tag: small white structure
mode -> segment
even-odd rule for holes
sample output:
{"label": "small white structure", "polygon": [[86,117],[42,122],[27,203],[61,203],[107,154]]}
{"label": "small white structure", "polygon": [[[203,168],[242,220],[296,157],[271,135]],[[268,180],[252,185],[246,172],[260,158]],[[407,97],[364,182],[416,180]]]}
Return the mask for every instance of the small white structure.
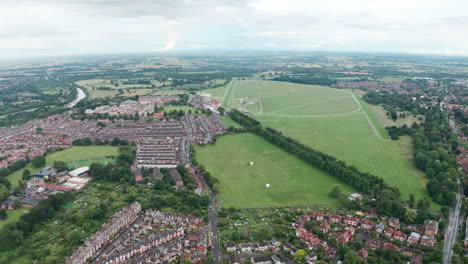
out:
{"label": "small white structure", "polygon": [[83,167],[76,169],[70,172],[69,173],[70,176],[75,177],[85,176],[88,175],[89,171],[89,167]]}
{"label": "small white structure", "polygon": [[252,161],[248,164],[251,166],[255,165],[254,164]]}
{"label": "small white structure", "polygon": [[269,188],[270,186],[270,184],[268,182],[266,185],[266,188]]}
{"label": "small white structure", "polygon": [[349,195],[348,198],[351,201],[362,200],[363,198],[364,197],[360,194],[356,193],[353,193]]}

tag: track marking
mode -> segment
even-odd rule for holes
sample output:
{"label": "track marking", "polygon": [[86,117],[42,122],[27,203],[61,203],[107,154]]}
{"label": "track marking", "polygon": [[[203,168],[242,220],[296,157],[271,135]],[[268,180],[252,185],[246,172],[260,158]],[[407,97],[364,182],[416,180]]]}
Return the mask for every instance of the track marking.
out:
{"label": "track marking", "polygon": [[300,105],[288,108],[286,108],[274,111],[269,114],[273,114],[281,112],[286,111],[303,107],[317,104],[321,103],[335,100],[343,98],[347,98],[350,96],[340,96],[342,97],[337,97],[324,100],[311,103]]}

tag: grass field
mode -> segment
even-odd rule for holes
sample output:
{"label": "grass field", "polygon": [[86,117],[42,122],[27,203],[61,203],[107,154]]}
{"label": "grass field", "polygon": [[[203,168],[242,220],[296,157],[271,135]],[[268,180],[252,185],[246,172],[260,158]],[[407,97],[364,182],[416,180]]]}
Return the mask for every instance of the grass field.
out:
{"label": "grass field", "polygon": [[[81,161],[91,159],[97,159],[102,158],[108,156],[118,156],[118,147],[110,146],[75,146],[69,148],[62,151],[55,152],[51,154],[46,156],[46,166],[44,167],[52,166],[54,161],[59,160],[69,163],[75,161]],[[11,182],[13,187],[18,186],[18,182],[22,177],[24,169],[28,169],[33,173],[43,168],[33,168],[31,164],[29,164],[23,169],[15,172],[6,177]]]}
{"label": "grass field", "polygon": [[20,217],[24,214],[30,211],[29,210],[28,208],[19,208],[21,209],[13,210],[8,210],[6,211],[8,216],[7,219],[3,220],[0,220],[0,229],[3,228],[4,225],[8,223],[13,223],[19,220]]}
{"label": "grass field", "polygon": [[220,119],[229,127],[231,126],[235,128],[239,128],[241,127],[238,123],[234,121],[230,118],[226,116],[220,116]]}
{"label": "grass field", "polygon": [[408,115],[404,118],[399,118],[395,121],[394,121],[386,115],[387,112],[382,106],[378,105],[374,105],[368,104],[369,108],[374,114],[378,120],[384,127],[393,126],[401,127],[405,124],[410,127],[414,122],[419,123],[424,122],[420,120],[417,119],[420,117],[424,120],[424,116],[422,115],[418,115],[415,117],[409,112],[403,112],[397,111],[398,116],[401,113],[405,113]]}
{"label": "grass field", "polygon": [[[249,80],[247,81],[238,81],[238,84],[234,86],[231,93],[233,97],[240,98],[240,97],[259,98],[262,104],[263,114],[270,115],[292,116],[305,115],[319,115],[342,114],[358,110],[358,105],[353,98],[351,93],[342,90],[332,89],[322,86],[314,86],[280,82],[270,81],[265,81]],[[237,107],[232,97],[228,103],[229,107]],[[340,107],[329,107],[335,103]]]}
{"label": "grass field", "polygon": [[68,162],[67,164],[69,168],[69,169],[76,168],[74,169],[86,166],[89,166],[93,163],[99,163],[105,165],[109,163],[115,163],[115,159],[111,158],[98,158],[96,159],[91,159],[83,160]]}
{"label": "grass field", "polygon": [[[398,142],[387,140],[388,136],[382,126],[357,93],[354,100],[351,93],[321,86],[303,85],[288,83],[260,81],[240,81],[234,92],[234,96],[256,96],[260,98],[265,113],[253,116],[265,125],[280,130],[286,135],[296,139],[303,143],[316,149],[341,159],[363,171],[372,173],[384,179],[388,184],[398,187],[402,193],[402,199],[407,200],[410,193],[414,193],[417,200],[428,195],[425,188],[426,180],[421,172],[413,166],[411,142]],[[432,209],[439,209],[437,205],[433,202]],[[319,102],[327,99],[325,103]]]}
{"label": "grass field", "polygon": [[[120,89],[122,89],[124,93],[120,96],[127,97],[138,95],[146,95],[153,92],[158,91],[150,85],[140,84],[120,85],[117,87],[111,84],[111,80],[101,79],[91,79],[89,80],[85,80],[77,81],[76,84],[80,86],[85,88],[90,95],[91,98],[108,97],[113,97],[118,94]],[[97,87],[104,87],[111,88],[111,90],[103,90],[93,89]],[[153,84],[157,85],[161,84],[157,81],[152,81]],[[115,80],[119,82],[125,81],[128,79],[123,79],[121,80]],[[138,88],[136,89],[130,89],[132,88]]]}
{"label": "grass field", "polygon": [[[218,197],[218,201],[227,200],[222,204],[227,207],[233,206],[240,207],[238,203],[250,207],[261,207],[295,205],[314,203],[321,203],[336,205],[336,201],[330,198],[329,193],[332,185],[338,183],[350,191],[352,189],[319,170],[257,136],[252,134],[238,134],[219,137],[216,144],[196,147],[196,156],[199,163],[204,165],[211,174],[220,179],[221,184],[221,191]],[[250,161],[254,162],[253,166],[247,165]],[[270,184],[270,188],[266,188],[266,183]],[[232,200],[237,202],[228,202]]]}

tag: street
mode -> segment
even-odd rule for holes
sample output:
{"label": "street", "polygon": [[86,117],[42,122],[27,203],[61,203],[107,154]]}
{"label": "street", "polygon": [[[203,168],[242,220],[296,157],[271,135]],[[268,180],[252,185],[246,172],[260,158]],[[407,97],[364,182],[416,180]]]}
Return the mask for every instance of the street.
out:
{"label": "street", "polygon": [[448,224],[444,242],[443,255],[443,264],[450,264],[453,252],[452,248],[456,241],[458,236],[458,232],[460,221],[460,214],[461,202],[462,192],[459,179],[457,182],[459,186],[459,191],[457,194],[455,207],[451,211],[449,218],[449,222]]}
{"label": "street", "polygon": [[216,196],[213,190],[210,189],[208,185],[204,180],[197,168],[191,163],[190,156],[190,152],[189,150],[193,135],[191,130],[189,130],[187,143],[185,144],[187,159],[190,165],[194,170],[196,174],[200,176],[200,177],[204,183],[206,190],[209,190],[210,198],[210,207],[209,209],[210,225],[212,241],[212,251],[215,264],[221,264],[221,256],[219,248],[219,243],[218,239],[217,226],[216,202]]}
{"label": "street", "polygon": [[218,238],[217,227],[217,221],[215,193],[211,190],[210,199],[210,207],[209,211],[210,217],[210,221],[212,236],[212,249],[214,260],[216,264],[220,264],[220,254]]}

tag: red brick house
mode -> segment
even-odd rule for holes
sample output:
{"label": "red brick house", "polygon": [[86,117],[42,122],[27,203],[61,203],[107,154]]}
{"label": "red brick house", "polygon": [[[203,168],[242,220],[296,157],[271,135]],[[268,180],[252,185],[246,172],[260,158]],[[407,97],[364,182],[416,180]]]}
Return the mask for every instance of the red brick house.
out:
{"label": "red brick house", "polygon": [[323,221],[324,219],[324,213],[319,211],[315,211],[313,215],[313,218],[317,221]]}
{"label": "red brick house", "polygon": [[357,226],[358,222],[356,218],[351,216],[346,216],[344,220],[344,223],[348,225],[350,225]]}
{"label": "red brick house", "polygon": [[373,222],[366,219],[365,219],[361,221],[361,227],[366,229],[371,230],[374,228],[375,224],[374,222],[373,224]]}
{"label": "red brick house", "polygon": [[390,227],[386,227],[383,232],[384,235],[388,237],[392,237],[393,233],[394,235],[394,230]]}
{"label": "red brick house", "polygon": [[439,223],[437,221],[429,220],[425,220],[424,223],[425,230],[424,231],[424,235],[429,236],[435,236],[438,232],[438,227]]}
{"label": "red brick house", "polygon": [[395,231],[393,235],[393,239],[398,240],[402,242],[405,242],[407,238],[407,235],[400,231]]}
{"label": "red brick house", "polygon": [[326,223],[322,223],[319,227],[323,234],[324,233],[328,233],[330,229],[330,224]]}
{"label": "red brick house", "polygon": [[341,215],[333,214],[329,217],[331,223],[340,223],[342,221],[342,217]]}

